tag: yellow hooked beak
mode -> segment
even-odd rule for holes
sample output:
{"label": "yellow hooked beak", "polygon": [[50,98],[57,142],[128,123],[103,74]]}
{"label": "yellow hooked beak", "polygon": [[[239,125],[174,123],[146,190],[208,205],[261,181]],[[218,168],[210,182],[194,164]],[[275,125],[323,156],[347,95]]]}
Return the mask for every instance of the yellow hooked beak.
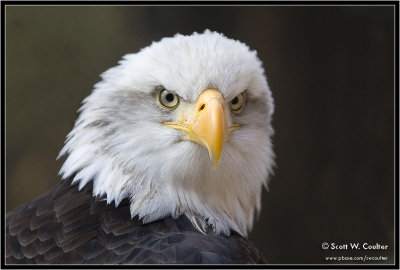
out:
{"label": "yellow hooked beak", "polygon": [[239,128],[239,125],[232,125],[229,129],[225,113],[225,101],[221,93],[213,89],[206,89],[200,96],[195,104],[184,113],[183,117],[176,122],[165,122],[164,125],[177,129],[185,131],[183,139],[195,142],[203,146],[208,149],[210,157],[214,163],[214,170],[218,166],[223,146],[228,137],[229,133],[234,130]]}

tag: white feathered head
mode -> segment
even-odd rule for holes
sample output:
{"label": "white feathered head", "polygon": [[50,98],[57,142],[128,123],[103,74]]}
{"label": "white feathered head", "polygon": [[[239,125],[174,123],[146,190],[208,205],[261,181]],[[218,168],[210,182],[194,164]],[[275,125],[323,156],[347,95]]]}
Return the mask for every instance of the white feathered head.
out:
{"label": "white feathered head", "polygon": [[67,137],[66,143],[60,154],[68,156],[60,171],[63,178],[74,177],[73,182],[79,182],[79,188],[84,187],[89,181],[93,181],[93,195],[106,195],[108,203],[114,201],[118,205],[124,197],[130,199],[131,216],[138,215],[145,223],[171,215],[175,218],[185,213],[202,232],[208,223],[217,234],[224,233],[228,235],[232,229],[245,237],[252,226],[255,210],[260,210],[262,186],[266,184],[274,162],[274,155],[271,143],[272,127],[273,101],[261,63],[256,54],[243,43],[227,38],[221,34],[207,30],[203,33],[187,36],[179,35],[156,42],[137,53],[125,55],[118,65],[101,74],[102,81],[96,84],[94,90],[84,101],[73,129]]}

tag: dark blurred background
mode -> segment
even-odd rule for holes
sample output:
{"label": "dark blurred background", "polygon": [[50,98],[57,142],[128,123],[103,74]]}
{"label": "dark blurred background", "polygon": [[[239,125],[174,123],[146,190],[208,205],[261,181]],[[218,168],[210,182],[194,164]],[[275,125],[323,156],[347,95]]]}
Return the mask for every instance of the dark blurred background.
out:
{"label": "dark blurred background", "polygon": [[[166,36],[171,36],[176,33],[189,34],[209,28],[246,43],[256,51],[263,62],[276,105],[273,124],[275,129],[274,143],[277,156],[277,166],[268,191],[263,193],[263,210],[249,238],[262,250],[270,263],[327,263],[325,256],[337,255],[350,256],[387,256],[388,260],[373,263],[393,263],[394,231],[394,6],[186,6],[116,6],[6,6],[5,16],[6,74],[6,211],[34,198],[50,189],[60,181],[57,173],[64,159],[56,161],[56,157],[73,125],[82,99],[90,94],[93,85],[99,81],[99,74],[116,64],[124,54],[135,52]],[[389,245],[388,250],[368,251],[325,251],[320,248],[323,242],[343,244],[353,242]]]}

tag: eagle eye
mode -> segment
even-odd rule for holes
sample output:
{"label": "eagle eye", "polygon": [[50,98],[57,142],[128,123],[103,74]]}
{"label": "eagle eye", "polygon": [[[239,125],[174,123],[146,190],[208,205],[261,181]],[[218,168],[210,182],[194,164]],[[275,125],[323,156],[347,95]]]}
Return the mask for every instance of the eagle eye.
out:
{"label": "eagle eye", "polygon": [[245,100],[245,95],[244,93],[240,93],[240,94],[236,96],[236,97],[231,100],[230,104],[230,108],[233,113],[238,113],[242,110]]}
{"label": "eagle eye", "polygon": [[175,109],[179,104],[179,98],[177,94],[173,92],[169,91],[164,88],[161,88],[158,93],[157,100],[161,107],[172,110],[173,109]]}

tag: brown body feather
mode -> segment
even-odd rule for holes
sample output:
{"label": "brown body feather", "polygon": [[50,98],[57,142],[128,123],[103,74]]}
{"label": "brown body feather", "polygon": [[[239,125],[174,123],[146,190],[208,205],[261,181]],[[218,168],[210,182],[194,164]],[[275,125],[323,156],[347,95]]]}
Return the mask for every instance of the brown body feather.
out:
{"label": "brown body feather", "polygon": [[170,217],[148,224],[144,224],[136,218],[130,219],[129,202],[126,198],[117,208],[113,203],[108,205],[104,199],[92,197],[92,184],[89,184],[79,192],[77,185],[71,185],[71,181],[65,180],[59,184],[52,190],[38,198],[9,212],[6,217],[6,264],[13,264],[27,263],[32,264],[140,264],[144,263],[157,264],[161,263],[176,264],[186,263],[193,264],[204,263],[208,264],[219,263],[267,263],[261,253],[247,240],[234,233],[229,236],[209,234],[205,235],[196,230],[185,216],[175,219]]}

